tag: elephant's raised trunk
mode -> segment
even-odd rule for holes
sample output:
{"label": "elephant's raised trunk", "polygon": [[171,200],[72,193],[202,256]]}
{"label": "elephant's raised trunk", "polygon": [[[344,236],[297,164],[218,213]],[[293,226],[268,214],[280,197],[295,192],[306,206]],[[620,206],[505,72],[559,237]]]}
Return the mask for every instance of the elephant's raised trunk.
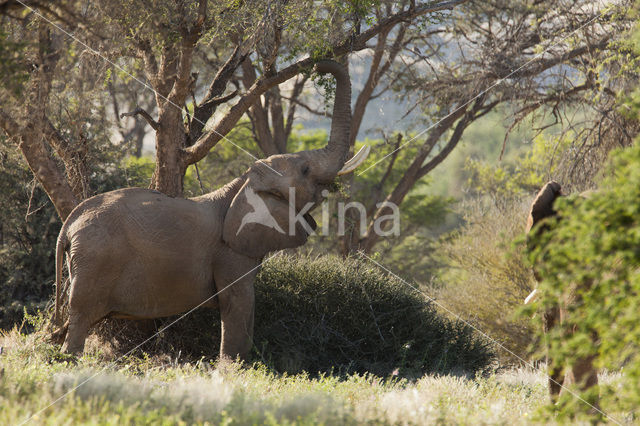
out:
{"label": "elephant's raised trunk", "polygon": [[346,68],[342,65],[334,61],[328,60],[322,60],[316,64],[315,70],[320,73],[331,73],[336,80],[336,89],[331,128],[329,140],[326,147],[316,152],[321,157],[319,161],[321,177],[327,180],[332,180],[337,174],[345,163],[349,150],[350,133],[351,123],[351,87],[349,75]]}

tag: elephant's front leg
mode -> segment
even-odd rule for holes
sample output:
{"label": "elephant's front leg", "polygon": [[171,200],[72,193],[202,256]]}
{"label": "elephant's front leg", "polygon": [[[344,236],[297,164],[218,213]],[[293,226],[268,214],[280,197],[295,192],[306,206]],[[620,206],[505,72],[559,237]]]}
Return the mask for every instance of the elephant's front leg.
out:
{"label": "elephant's front leg", "polygon": [[543,327],[546,343],[546,362],[549,373],[548,381],[550,397],[552,403],[556,403],[559,395],[564,384],[563,368],[555,364],[550,355],[550,337],[549,333],[557,326],[560,321],[560,309],[557,305],[548,309],[543,314]]}
{"label": "elephant's front leg", "polygon": [[235,360],[238,356],[245,361],[251,347],[253,336],[254,310],[255,301],[254,288],[254,280],[259,268],[260,262],[230,251],[214,266],[214,277],[218,293],[219,307],[221,313],[222,329],[220,352],[220,357]]}

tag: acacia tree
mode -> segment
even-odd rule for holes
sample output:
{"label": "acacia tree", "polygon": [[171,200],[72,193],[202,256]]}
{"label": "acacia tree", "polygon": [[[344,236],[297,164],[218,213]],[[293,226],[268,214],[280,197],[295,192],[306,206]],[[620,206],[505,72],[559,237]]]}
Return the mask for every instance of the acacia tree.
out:
{"label": "acacia tree", "polygon": [[[380,30],[363,49],[353,49],[343,59],[345,65],[362,61],[357,50],[364,50],[366,67],[362,89],[358,92],[352,108],[352,115],[350,145],[352,150],[362,126],[363,119],[370,102],[391,90],[395,73],[391,73],[401,51],[407,57],[415,56],[410,47],[417,38],[424,39],[443,32],[443,28],[432,24],[448,21],[446,16],[430,14],[417,14],[402,20],[394,21]],[[319,102],[306,102],[305,97],[305,84],[309,82],[309,75],[301,74],[286,92],[277,86],[264,93],[261,101],[255,103],[248,112],[255,142],[264,154],[268,155],[288,152],[287,142],[290,138],[297,107],[319,116],[331,116],[328,112],[317,107]],[[241,76],[233,83],[239,88],[249,89],[259,76],[273,74],[276,69],[272,59],[278,51],[291,49],[291,42],[274,27],[271,43],[267,49],[256,49],[260,54],[243,60]],[[351,208],[345,212],[346,220],[349,224],[346,235],[341,239],[341,251],[346,254],[360,247],[358,241],[360,236],[357,231],[359,220],[358,213]],[[408,9],[412,8],[412,2],[377,2],[371,10],[371,14],[378,23],[397,13],[395,8]],[[357,10],[351,18],[358,33],[363,22],[369,19],[362,10]],[[374,186],[376,196],[370,199],[378,199],[386,177]],[[343,183],[349,188],[353,185],[353,175],[349,175]],[[408,35],[411,28],[412,35]],[[371,206],[375,208],[375,201]]]}
{"label": "acacia tree", "polygon": [[[303,95],[306,89],[305,84],[309,82],[309,75],[301,74],[286,92],[276,86],[264,93],[263,100],[254,104],[248,112],[255,141],[265,155],[289,152],[286,143],[290,136],[298,106],[313,114],[326,117],[331,113],[317,108],[318,102],[312,103],[306,102]],[[369,101],[380,96],[389,89],[389,84],[380,89],[379,84],[382,78],[390,69],[401,49],[411,42],[405,38],[407,27],[424,24],[425,20],[442,19],[442,17],[434,18],[434,14],[424,15],[417,14],[402,20],[395,21],[383,27],[361,50],[370,55],[370,60],[366,72],[366,78],[362,89],[358,94],[352,109],[351,136],[350,143],[352,147],[360,130],[363,118]],[[291,47],[291,41],[283,37],[277,26],[274,30],[269,53],[263,53],[253,58],[249,57],[243,62],[241,76],[233,83],[238,87],[250,88],[259,76],[276,72],[273,56],[279,51],[288,51]],[[378,23],[394,15],[394,6],[402,9],[411,7],[411,2],[377,2],[370,12]],[[356,13],[353,17],[355,31],[359,33],[363,20],[369,18]],[[342,61],[348,66],[350,61],[359,60],[352,54],[358,51],[352,50]]]}
{"label": "acacia tree", "polygon": [[[188,166],[201,160],[269,90],[311,68],[319,57],[337,57],[366,48],[366,42],[402,21],[458,5],[462,0],[409,4],[393,9],[392,13],[370,23],[362,30],[351,17],[355,14],[366,18],[374,2],[347,3],[327,1],[319,5],[301,1],[251,2],[223,2],[193,1],[142,3],[123,0],[103,2],[93,5],[72,1],[50,4],[37,1],[18,2],[7,0],[0,4],[3,21],[11,26],[12,31],[6,34],[7,43],[16,43],[20,39],[28,40],[21,57],[14,61],[24,80],[21,90],[13,94],[12,108],[0,108],[0,125],[8,136],[15,141],[37,179],[51,198],[63,220],[79,200],[90,194],[83,152],[89,142],[82,134],[92,130],[85,127],[79,131],[78,143],[71,143],[67,133],[49,118],[52,87],[70,77],[83,78],[82,73],[62,75],[59,61],[82,67],[102,61],[104,68],[113,67],[126,71],[139,68],[145,77],[142,83],[154,91],[154,112],[140,108],[124,113],[143,117],[155,133],[156,160],[151,187],[172,196],[181,196],[184,175]],[[271,67],[242,91],[230,91],[227,87],[236,70],[251,55],[266,56]],[[222,46],[220,66],[207,81],[194,71],[194,56],[211,45]],[[287,52],[270,48],[282,33],[295,42]],[[214,125],[205,126],[222,104],[226,104],[223,113],[216,115]],[[58,168],[57,159],[63,160],[66,175]],[[89,113],[96,102],[87,102]],[[3,94],[11,95],[5,85]],[[106,34],[118,34],[117,39]]]}
{"label": "acacia tree", "polygon": [[[341,240],[340,249],[344,255],[360,250],[370,252],[379,240],[380,234],[374,230],[376,221],[391,213],[389,206],[377,207],[380,201],[400,205],[411,191],[455,149],[469,125],[500,105],[507,104],[515,109],[509,131],[533,113],[543,123],[548,115],[565,130],[579,128],[584,137],[593,136],[596,128],[614,134],[625,133],[620,129],[630,129],[620,138],[628,143],[635,127],[615,111],[616,90],[623,79],[615,77],[617,66],[606,60],[617,50],[615,35],[623,33],[631,23],[624,1],[612,9],[599,9],[590,1],[567,4],[556,1],[529,1],[509,2],[499,0],[479,3],[475,2],[459,7],[445,21],[423,16],[400,22],[379,32],[366,47],[370,60],[364,85],[354,102],[351,135],[352,148],[370,101],[390,89],[413,104],[407,109],[420,111],[423,117],[416,127],[424,129],[417,136],[397,133],[393,139],[384,134],[386,142],[375,151],[389,154],[362,177],[349,177],[350,196],[367,201],[368,220],[352,209],[346,212],[349,229]],[[302,95],[307,76],[300,76],[286,94],[279,88],[270,89],[249,111],[254,138],[265,155],[287,152],[286,142],[290,135],[297,106],[316,114],[327,115],[304,102]],[[248,58],[242,64],[242,76],[235,86],[248,88],[261,75],[274,72],[270,53]],[[587,122],[575,125],[563,111],[584,108],[594,105]],[[394,12],[390,3],[380,3],[373,9],[377,19]],[[282,49],[288,41],[277,35],[272,38],[271,52]],[[592,145],[583,140],[583,148]],[[374,162],[383,157],[374,154]]]}
{"label": "acacia tree", "polygon": [[[512,2],[493,0],[485,2],[472,2],[454,10],[450,27],[433,26],[431,31],[421,31],[408,26],[406,37],[410,40],[399,53],[402,60],[395,64],[389,77],[393,87],[405,99],[412,99],[414,107],[422,112],[421,132],[416,136],[399,136],[393,144],[387,144],[385,158],[355,180],[355,191],[371,193],[369,209],[372,213],[366,225],[366,232],[348,240],[343,246],[344,253],[360,250],[370,252],[381,236],[374,230],[375,222],[392,211],[387,205],[375,206],[382,201],[400,205],[416,184],[438,166],[456,147],[469,125],[501,104],[511,105],[516,111],[511,119],[513,128],[531,114],[539,113],[536,119],[542,123],[540,131],[546,126],[559,123],[566,128],[581,128],[584,135],[575,145],[589,148],[598,135],[596,128],[619,136],[621,123],[625,121],[615,110],[616,96],[628,80],[618,75],[619,66],[610,58],[619,55],[619,38],[634,22],[627,12],[628,5],[625,1],[613,7],[599,8],[591,2],[524,1]],[[564,111],[593,106],[582,123],[572,122]],[[630,143],[637,127],[626,120],[627,134],[619,143]],[[403,150],[413,151],[398,162]],[[361,227],[360,217],[356,217],[355,227]]]}
{"label": "acacia tree", "polygon": [[[618,85],[607,70],[596,69],[613,50],[614,37],[630,25],[622,4],[612,10],[599,10],[589,1],[568,5],[555,1],[537,1],[465,3],[444,21],[430,18],[434,12],[459,6],[465,1],[419,3],[373,2],[325,2],[320,6],[295,1],[214,3],[202,1],[141,4],[118,0],[87,7],[73,1],[47,5],[33,0],[24,5],[10,0],[0,3],[0,13],[9,30],[2,34],[4,52],[21,51],[21,56],[4,55],[2,94],[11,101],[0,107],[0,125],[20,149],[41,185],[48,193],[62,218],[82,199],[91,194],[91,150],[113,137],[114,128],[125,141],[132,130],[139,146],[147,128],[154,134],[156,149],[155,168],[150,186],[173,196],[181,196],[186,167],[201,160],[247,114],[257,143],[264,156],[286,151],[297,108],[314,109],[301,99],[313,62],[320,57],[335,57],[348,64],[350,54],[367,50],[371,59],[363,89],[359,92],[353,108],[351,143],[355,142],[370,100],[392,88],[423,115],[417,126],[428,129],[416,138],[409,133],[386,139],[394,141],[376,147],[371,162],[384,159],[350,183],[352,196],[367,191],[369,221],[351,213],[352,227],[341,243],[344,255],[357,250],[371,251],[380,238],[373,225],[390,210],[375,205],[384,200],[400,205],[414,187],[452,152],[470,124],[502,103],[519,106],[513,122],[538,111],[549,111],[560,120],[562,105],[586,104],[585,100],[598,99],[598,105],[609,103],[605,121],[620,128],[619,115],[610,106]],[[78,105],[67,118],[55,111],[71,99]],[[143,96],[131,96],[131,86],[147,85]],[[79,41],[70,40],[62,31],[72,31]],[[295,78],[286,90],[279,84]],[[135,117],[137,121],[122,121],[126,115]],[[130,80],[116,79],[117,72]],[[73,98],[67,95],[73,85]]]}

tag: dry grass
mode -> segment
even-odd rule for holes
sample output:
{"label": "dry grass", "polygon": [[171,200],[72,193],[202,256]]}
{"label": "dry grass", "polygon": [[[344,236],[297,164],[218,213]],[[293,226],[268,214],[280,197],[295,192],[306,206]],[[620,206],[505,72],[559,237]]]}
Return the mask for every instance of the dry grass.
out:
{"label": "dry grass", "polygon": [[[105,364],[93,355],[88,355],[73,363],[62,360],[54,347],[45,342],[39,334],[21,335],[15,331],[0,336],[0,345],[7,349],[0,357],[0,363],[3,373],[0,382],[0,424],[16,424],[30,418],[29,424],[55,425],[60,424],[361,424],[547,424],[556,423],[543,408],[547,402],[544,372],[521,369],[505,371],[485,377],[468,378],[451,375],[426,375],[414,381],[357,374],[339,377],[329,375],[312,378],[305,374],[280,376],[262,365],[242,369],[238,364],[180,363],[158,364],[150,360],[130,357],[114,366]],[[615,375],[604,375],[601,380],[609,383],[620,378]],[[625,413],[611,413],[624,420]]]}
{"label": "dry grass", "polygon": [[[523,245],[513,243],[523,236],[530,199],[513,201],[499,208],[495,204],[478,201],[470,201],[464,206],[466,224],[449,240],[442,244],[442,256],[446,266],[438,280],[437,296],[444,305],[454,312],[477,325],[482,330],[523,358],[530,356],[533,334],[530,320],[516,315],[526,297],[535,285],[530,268],[522,256]],[[507,352],[498,353],[503,362],[516,361]]]}

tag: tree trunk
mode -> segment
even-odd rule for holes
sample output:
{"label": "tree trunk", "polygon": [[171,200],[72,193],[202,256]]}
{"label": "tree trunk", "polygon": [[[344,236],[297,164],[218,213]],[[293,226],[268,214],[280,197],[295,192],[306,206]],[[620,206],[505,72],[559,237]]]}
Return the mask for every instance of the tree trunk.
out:
{"label": "tree trunk", "polygon": [[182,149],[185,145],[186,141],[186,136],[182,119],[182,111],[172,104],[166,103],[161,110],[159,117],[159,126],[156,132],[156,165],[152,180],[151,187],[171,197],[181,197],[183,194],[183,181],[187,166],[182,155]]}
{"label": "tree trunk", "polygon": [[[388,70],[398,54],[403,43],[406,28],[406,24],[402,24],[391,48],[388,52],[388,57],[383,65],[382,60],[385,52],[389,33],[392,29],[391,27],[384,30],[379,33],[373,55],[368,77],[361,91],[356,100],[353,112],[350,135],[351,137],[350,146],[353,147],[360,129],[368,104],[371,101],[374,91],[377,87],[381,77]],[[360,245],[361,234],[359,235],[361,217],[352,209],[345,211],[346,219],[350,224],[350,231],[342,237],[340,243],[342,255],[346,256],[358,250]],[[351,188],[355,177],[352,173],[347,179],[346,185]],[[372,206],[375,207],[375,199]]]}
{"label": "tree trunk", "polygon": [[53,203],[58,214],[63,222],[78,203],[77,196],[57,166],[44,141],[48,140],[50,145],[55,149],[61,159],[69,161],[69,167],[72,167],[71,154],[68,146],[51,125],[46,114],[53,71],[57,63],[57,55],[53,54],[53,50],[48,23],[41,21],[38,26],[37,59],[38,67],[31,73],[20,111],[16,115],[20,118],[16,120],[0,109],[0,126],[11,139],[17,144],[35,177],[41,185]]}

